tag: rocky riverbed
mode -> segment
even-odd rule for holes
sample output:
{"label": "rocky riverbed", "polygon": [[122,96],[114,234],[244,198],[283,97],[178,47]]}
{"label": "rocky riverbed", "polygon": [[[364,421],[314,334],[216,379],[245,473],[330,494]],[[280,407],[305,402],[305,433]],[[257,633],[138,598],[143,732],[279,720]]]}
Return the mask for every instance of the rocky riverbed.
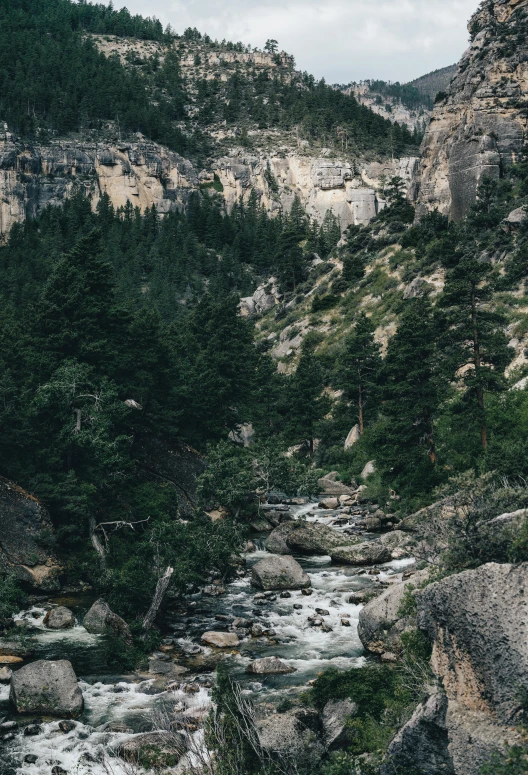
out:
{"label": "rocky riverbed", "polygon": [[[81,623],[90,600],[56,600],[34,606],[16,617],[17,625],[26,624],[25,645],[31,655],[24,662],[68,660],[76,671],[84,702],[82,713],[73,720],[36,714],[16,715],[9,701],[10,685],[0,685],[0,717],[5,725],[0,750],[3,764],[2,775],[21,773],[32,775],[62,775],[66,773],[101,775],[126,773],[126,764],[112,754],[140,744],[142,736],[159,727],[161,719],[169,714],[176,726],[199,739],[201,722],[209,707],[215,667],[220,660],[227,660],[243,691],[271,717],[280,701],[298,695],[321,671],[331,666],[343,669],[362,665],[366,657],[357,630],[362,601],[378,594],[412,570],[413,559],[400,550],[383,555],[399,557],[374,566],[343,563],[324,553],[310,554],[310,548],[328,540],[329,530],[344,544],[385,547],[387,538],[365,532],[365,524],[339,504],[338,509],[321,508],[316,504],[292,505],[265,512],[267,520],[296,523],[295,541],[303,553],[273,555],[264,548],[270,533],[256,534],[248,546],[245,569],[235,581],[223,588],[217,583],[186,597],[172,618],[160,651],[151,656],[148,673],[115,676],[108,667],[109,653],[105,635],[90,634]],[[254,567],[270,562],[295,566],[306,581],[298,588],[287,583],[268,590],[256,587]],[[70,608],[76,617],[73,627],[56,603]],[[49,630],[52,622],[66,622],[66,629]]]}

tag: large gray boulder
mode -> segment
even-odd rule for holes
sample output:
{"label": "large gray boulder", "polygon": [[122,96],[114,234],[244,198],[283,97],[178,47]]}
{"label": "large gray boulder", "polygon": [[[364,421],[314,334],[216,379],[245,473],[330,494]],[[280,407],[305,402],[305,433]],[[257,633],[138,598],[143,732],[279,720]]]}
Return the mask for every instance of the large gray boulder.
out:
{"label": "large gray boulder", "polygon": [[73,627],[75,622],[74,616],[71,610],[63,606],[57,606],[56,608],[52,608],[46,615],[43,623],[48,629],[55,630],[69,629]]}
{"label": "large gray boulder", "polygon": [[309,576],[303,570],[299,563],[291,557],[287,556],[282,557],[276,556],[270,556],[269,558],[265,558],[252,567],[251,581],[252,585],[265,591],[272,590],[280,590],[303,589],[311,586],[311,582]]}
{"label": "large gray boulder", "polygon": [[25,666],[14,672],[11,680],[10,699],[18,713],[47,715],[74,718],[80,715],[83,709],[83,696],[71,663],[66,660],[54,661],[40,660]]}
{"label": "large gray boulder", "polygon": [[295,672],[295,669],[276,657],[267,657],[250,662],[246,669],[247,673],[262,675],[270,675],[289,674]]}
{"label": "large gray boulder", "polygon": [[101,598],[94,603],[84,618],[83,623],[86,630],[93,634],[105,635],[122,639],[126,642],[132,642],[132,635],[128,624],[120,617],[112,611],[107,603]]}
{"label": "large gray boulder", "polygon": [[357,543],[357,539],[351,538],[350,541],[341,533],[321,523],[312,523],[301,521],[295,521],[282,524],[273,530],[266,542],[267,550],[276,554],[288,554],[294,553],[309,555],[329,555],[333,549],[344,545]]}
{"label": "large gray boulder", "polygon": [[52,535],[53,527],[47,510],[39,500],[11,481],[0,477],[0,571],[13,573],[17,579],[38,589],[51,590],[59,589],[58,574],[60,570],[59,563],[45,545],[45,539]]}
{"label": "large gray boulder", "polygon": [[204,645],[211,646],[215,648],[233,648],[239,645],[239,637],[234,633],[209,631],[204,633],[201,638],[201,640]]}
{"label": "large gray boulder", "polygon": [[411,718],[398,733],[389,746],[386,759],[381,769],[381,775],[393,775],[400,772],[410,772],[414,775],[455,775],[454,765],[448,747],[448,735],[446,723],[447,699],[443,693],[439,692],[434,694],[425,702],[418,707]]}
{"label": "large gray boulder", "polygon": [[407,590],[416,588],[427,579],[428,571],[424,570],[416,573],[404,582],[392,585],[380,595],[366,604],[359,614],[358,635],[365,648],[369,651],[380,655],[386,652],[399,652],[401,648],[400,638],[402,633],[416,627],[416,616],[401,616],[400,609]]}
{"label": "large gray boulder", "polygon": [[356,566],[367,566],[386,563],[390,561],[392,557],[392,553],[390,549],[378,541],[372,541],[349,546],[341,546],[334,549],[330,553],[333,562],[338,563]]}
{"label": "large gray boulder", "polygon": [[279,713],[268,716],[256,722],[256,729],[260,744],[266,753],[271,754],[281,762],[283,771],[292,772],[302,772],[312,768],[322,756],[324,749],[317,733],[314,729],[304,723],[303,714],[296,710],[285,713]]}
{"label": "large gray boulder", "polygon": [[352,742],[353,733],[347,726],[348,720],[357,714],[357,705],[349,699],[337,700],[328,702],[325,706],[322,713],[322,722],[326,749],[331,750],[344,747]]}
{"label": "large gray boulder", "polygon": [[433,668],[443,683],[449,698],[470,709],[488,709],[505,723],[509,723],[519,710],[519,687],[528,687],[528,639],[526,635],[528,600],[528,562],[518,566],[490,563],[479,568],[452,576],[430,585],[416,594],[419,624],[434,642]]}

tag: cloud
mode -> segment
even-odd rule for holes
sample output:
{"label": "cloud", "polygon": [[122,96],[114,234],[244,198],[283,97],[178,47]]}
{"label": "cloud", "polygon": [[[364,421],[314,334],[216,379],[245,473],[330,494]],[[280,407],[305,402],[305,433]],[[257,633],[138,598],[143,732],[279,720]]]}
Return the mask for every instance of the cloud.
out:
{"label": "cloud", "polygon": [[127,6],[131,12],[157,16],[164,24],[170,24],[179,33],[189,26],[196,27],[214,38],[238,41],[261,47],[269,37],[277,38],[281,47],[296,57],[298,67],[330,82],[342,83],[370,78],[406,81],[430,71],[457,62],[467,45],[467,21],[478,5],[478,0],[349,0],[215,0],[114,0],[115,7]]}

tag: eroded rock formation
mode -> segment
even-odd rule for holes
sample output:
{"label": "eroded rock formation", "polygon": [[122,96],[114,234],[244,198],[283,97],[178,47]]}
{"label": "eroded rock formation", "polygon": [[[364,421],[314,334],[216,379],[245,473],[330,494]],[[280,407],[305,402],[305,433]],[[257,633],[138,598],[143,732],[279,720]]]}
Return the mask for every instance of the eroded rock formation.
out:
{"label": "eroded rock formation", "polygon": [[457,220],[463,217],[475,200],[478,186],[484,176],[500,177],[503,168],[516,160],[521,153],[526,136],[526,101],[528,94],[528,51],[526,33],[528,26],[528,0],[491,0],[482,5],[470,21],[471,45],[460,61],[457,73],[443,99],[437,104],[422,145],[422,159],[416,194],[419,216],[435,208]]}

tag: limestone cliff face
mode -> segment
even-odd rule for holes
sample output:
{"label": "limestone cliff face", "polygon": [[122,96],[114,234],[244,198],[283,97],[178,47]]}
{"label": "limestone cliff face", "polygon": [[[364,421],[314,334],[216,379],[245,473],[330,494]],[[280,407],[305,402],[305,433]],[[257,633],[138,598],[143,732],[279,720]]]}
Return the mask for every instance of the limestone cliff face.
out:
{"label": "limestone cliff face", "polygon": [[352,224],[368,223],[384,205],[380,177],[399,173],[410,183],[417,159],[407,159],[381,164],[374,163],[354,172],[348,162],[302,155],[294,152],[254,156],[240,155],[236,152],[211,163],[209,169],[197,170],[191,162],[159,145],[144,141],[118,144],[74,141],[55,141],[51,144],[30,146],[19,143],[10,135],[0,141],[0,234],[6,235],[14,224],[36,216],[48,205],[59,205],[78,188],[91,196],[94,207],[103,193],[107,193],[116,209],[129,203],[143,211],[154,204],[161,215],[185,207],[190,194],[213,182],[215,174],[222,184],[226,206],[229,210],[241,197],[245,202],[254,190],[259,201],[269,212],[289,211],[296,194],[310,215],[321,222],[329,208],[339,217],[343,229]]}
{"label": "limestone cliff face", "polygon": [[444,99],[436,107],[422,145],[422,159],[416,194],[419,216],[435,208],[457,220],[463,217],[475,200],[477,188],[483,176],[499,177],[504,167],[513,162],[521,154],[526,134],[526,103],[528,96],[528,0],[490,0],[482,4],[470,22],[471,46],[461,59],[457,72]]}

